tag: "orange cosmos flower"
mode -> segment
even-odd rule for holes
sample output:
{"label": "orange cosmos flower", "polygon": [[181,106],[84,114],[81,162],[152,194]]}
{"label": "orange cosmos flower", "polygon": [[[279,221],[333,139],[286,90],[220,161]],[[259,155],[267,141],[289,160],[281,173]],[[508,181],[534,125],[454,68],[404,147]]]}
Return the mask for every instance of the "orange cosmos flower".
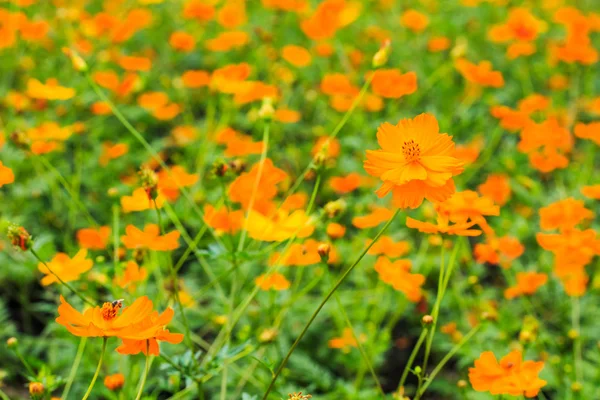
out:
{"label": "orange cosmos flower", "polygon": [[158,311],[154,311],[144,319],[123,329],[119,335],[123,342],[121,346],[117,347],[116,351],[121,354],[133,355],[141,352],[145,355],[151,355],[158,356],[160,353],[158,341],[165,341],[172,344],[177,344],[182,342],[184,334],[172,333],[164,327],[172,320],[175,311],[171,308],[167,308],[163,313],[159,315]]}
{"label": "orange cosmos flower", "polygon": [[350,80],[346,75],[339,73],[332,73],[330,74],[326,74],[322,79],[320,84],[320,88],[323,93],[329,95],[348,95],[352,96],[359,93],[359,88],[352,84]]}
{"label": "orange cosmos flower", "polygon": [[13,171],[8,167],[4,166],[2,162],[0,160],[0,187],[7,184],[13,183],[15,179]]}
{"label": "orange cosmos flower", "polygon": [[123,374],[119,373],[115,374],[106,376],[104,380],[104,384],[106,388],[112,391],[114,391],[118,390],[123,387],[125,382],[125,378]]}
{"label": "orange cosmos flower", "polygon": [[508,268],[511,262],[522,255],[525,249],[524,247],[517,238],[506,236],[498,238],[492,235],[487,237],[486,243],[479,243],[474,246],[474,254],[475,258],[478,263],[487,263],[495,265],[499,264],[504,268]]}
{"label": "orange cosmos flower", "polygon": [[[272,161],[267,158],[263,164],[262,171],[258,185],[259,190],[256,191],[253,206],[253,210],[266,214],[271,211],[274,207],[272,200],[277,194],[278,190],[277,185],[282,182],[287,178],[287,174],[282,170],[274,166]],[[260,167],[260,163],[256,163],[249,172],[243,173],[232,182],[228,190],[228,195],[230,200],[235,203],[240,203],[244,210],[249,207],[252,193],[254,189]]]}
{"label": "orange cosmos flower", "polygon": [[431,201],[441,202],[450,197],[456,191],[452,177],[462,172],[463,168],[463,162],[453,156],[454,146],[451,136],[439,133],[439,127],[436,119],[432,115],[422,114],[412,119],[403,119],[396,126],[386,123],[380,126],[377,133],[377,137],[381,150],[366,150],[367,159],[364,163],[365,169],[369,174],[380,178],[384,183],[376,193],[380,198],[392,191],[394,205],[401,208],[417,208],[425,198]]}
{"label": "orange cosmos flower", "polygon": [[127,262],[125,270],[122,275],[115,276],[114,283],[118,286],[124,289],[128,289],[130,293],[131,292],[135,291],[137,283],[144,281],[147,277],[147,271],[144,267],[139,267],[137,263],[133,261]]}
{"label": "orange cosmos flower", "polygon": [[371,213],[364,216],[356,217],[352,218],[352,225],[360,229],[372,228],[379,225],[384,222],[387,222],[393,215],[393,211],[385,207],[373,206]]}
{"label": "orange cosmos flower", "polygon": [[87,228],[78,230],[76,236],[80,247],[85,249],[100,250],[105,249],[108,243],[110,237],[111,231],[110,227],[106,226],[103,226],[98,228]]}
{"label": "orange cosmos flower", "polygon": [[239,210],[233,211],[229,211],[226,207],[222,207],[216,210],[212,205],[208,204],[204,206],[204,220],[207,224],[218,232],[225,232],[230,234],[234,234],[241,229],[243,225],[244,215],[243,211]]}
{"label": "orange cosmos flower", "polygon": [[594,218],[594,213],[586,208],[583,201],[570,197],[566,199],[555,202],[539,210],[540,218],[540,225],[543,230],[551,230],[558,229],[562,231],[572,229],[577,225],[586,220]]}
{"label": "orange cosmos flower", "polygon": [[581,189],[581,193],[586,197],[591,199],[600,200],[600,184],[596,184],[596,185],[585,186]]}
{"label": "orange cosmos flower", "polygon": [[109,104],[106,102],[100,101],[96,101],[98,102],[94,102],[91,106],[91,110],[93,114],[98,115],[107,115],[112,113],[112,111]]}
{"label": "orange cosmos flower", "polygon": [[343,225],[336,223],[329,223],[327,226],[326,231],[327,235],[332,239],[337,239],[341,238],[345,235],[346,229]]}
{"label": "orange cosmos flower", "polygon": [[568,130],[561,125],[556,118],[551,117],[541,123],[532,123],[526,126],[520,134],[520,141],[516,148],[521,152],[529,154],[531,165],[543,172],[549,172],[557,168],[565,168],[568,164],[568,160],[564,154],[570,152],[574,143],[571,135]]}
{"label": "orange cosmos flower", "polygon": [[510,40],[525,41],[531,41],[536,39],[540,33],[547,31],[547,23],[544,21],[537,18],[526,8],[521,7],[511,8],[506,24],[494,26],[490,31],[490,35],[494,41],[503,42]]}
{"label": "orange cosmos flower", "polygon": [[493,353],[489,351],[483,352],[478,360],[475,361],[474,368],[469,368],[469,379],[474,389],[480,392],[489,392],[494,395],[499,394],[504,394],[516,396],[524,396],[528,398],[536,397],[542,387],[546,385],[546,381],[542,380],[537,376],[544,366],[544,362],[522,361],[522,355],[520,351],[515,350],[503,358],[498,362]]}
{"label": "orange cosmos flower", "polygon": [[91,269],[93,265],[93,261],[86,258],[88,253],[87,249],[82,249],[71,259],[66,253],[57,253],[51,261],[47,263],[48,267],[42,263],[38,263],[38,270],[46,275],[41,279],[41,283],[43,286],[47,286],[53,283],[60,282],[54,274],[58,275],[64,282],[68,282],[77,280],[81,274]]}
{"label": "orange cosmos flower", "polygon": [[128,56],[123,56],[119,58],[118,62],[121,67],[122,68],[128,71],[148,71],[151,69],[152,63],[150,59],[146,57]]}
{"label": "orange cosmos flower", "polygon": [[124,143],[118,143],[113,145],[111,142],[103,142],[102,145],[102,153],[99,159],[100,165],[104,166],[108,165],[109,161],[115,159],[119,158],[128,153],[129,149],[128,145]]}
{"label": "orange cosmos flower", "polygon": [[172,201],[176,200],[179,196],[179,189],[182,187],[188,187],[193,186],[199,179],[199,174],[190,174],[181,166],[176,165],[170,167],[170,171],[164,170],[159,171],[157,175],[158,177],[158,188],[161,194],[162,194],[168,199]]}
{"label": "orange cosmos flower", "polygon": [[226,144],[226,148],[224,154],[228,157],[234,157],[255,154],[259,154],[262,152],[264,145],[262,141],[258,142],[254,142],[251,136],[244,134],[227,127],[217,133],[215,140],[218,143]]}
{"label": "orange cosmos flower", "polygon": [[405,27],[417,33],[422,31],[428,26],[429,22],[429,18],[424,14],[420,12],[413,9],[410,9],[404,12],[403,12],[400,18],[400,24]]}
{"label": "orange cosmos flower", "polygon": [[269,265],[296,266],[306,266],[318,263],[321,261],[321,257],[319,253],[319,247],[321,243],[312,239],[308,239],[301,244],[297,243],[291,245],[284,255],[278,252],[274,252],[269,259]]}
{"label": "orange cosmos flower", "polygon": [[133,225],[128,225],[126,228],[126,235],[121,237],[121,239],[126,248],[131,249],[145,248],[156,251],[168,251],[176,249],[179,247],[178,241],[180,234],[178,231],[173,231],[161,236],[159,227],[154,224],[147,224],[144,229],[144,231],[142,231]]}
{"label": "orange cosmos flower", "polygon": [[469,82],[486,87],[493,87],[498,88],[504,86],[504,80],[501,72],[492,70],[491,62],[487,61],[482,61],[477,65],[463,58],[459,58],[455,63],[456,68],[465,79]]}
{"label": "orange cosmos flower", "polygon": [[341,150],[341,146],[338,140],[334,138],[333,139],[328,136],[320,136],[317,140],[311,151],[312,156],[314,157],[322,153],[328,159],[333,159],[339,156]]}
{"label": "orange cosmos flower", "polygon": [[46,154],[54,151],[60,148],[57,142],[50,142],[36,141],[31,144],[31,152],[36,155]]}
{"label": "orange cosmos flower", "polygon": [[152,302],[145,296],[136,299],[130,306],[125,308],[122,313],[118,315],[122,307],[122,301],[105,302],[102,307],[97,306],[92,308],[87,308],[83,314],[74,309],[61,295],[60,300],[61,304],[58,308],[59,317],[55,321],[65,327],[71,334],[81,337],[113,337],[118,336],[126,328],[142,321],[148,317],[152,311],[153,306]]}
{"label": "orange cosmos flower", "polygon": [[183,17],[186,19],[195,19],[200,22],[205,22],[209,21],[213,19],[216,13],[214,5],[207,2],[203,0],[189,0],[185,2],[183,9]]}
{"label": "orange cosmos flower", "polygon": [[[351,347],[358,348],[358,342],[353,334],[352,329],[348,327],[344,329],[341,337],[330,339],[328,343],[328,347],[335,349],[341,349],[344,353],[348,353]],[[359,339],[362,343],[366,341],[366,336],[363,334],[359,335]]]}
{"label": "orange cosmos flower", "polygon": [[569,229],[557,234],[536,233],[536,239],[539,245],[544,249],[552,252],[556,257],[556,266],[558,275],[562,275],[558,270],[562,269],[566,270],[571,267],[576,266],[583,266],[589,264],[594,256],[600,254],[600,239],[598,239],[596,231],[592,229],[581,230],[577,229]]}
{"label": "orange cosmos flower", "polygon": [[281,242],[295,236],[299,238],[305,238],[311,236],[314,230],[314,221],[306,214],[304,210],[297,210],[290,213],[284,210],[280,209],[272,216],[268,217],[252,209],[248,215],[247,230],[250,237],[256,240],[265,241],[274,241]]}
{"label": "orange cosmos flower", "polygon": [[518,110],[514,110],[509,107],[505,106],[494,106],[490,108],[491,115],[495,118],[500,119],[500,125],[505,129],[511,131],[520,130],[533,123],[533,121],[528,113],[523,111]]}
{"label": "orange cosmos flower", "polygon": [[506,54],[508,59],[512,60],[522,56],[528,56],[533,54],[537,51],[535,45],[529,42],[519,42],[511,44],[507,49],[507,53]]}
{"label": "orange cosmos flower", "polygon": [[511,196],[511,188],[508,176],[501,174],[490,174],[487,178],[485,182],[478,186],[478,191],[484,196],[493,200],[493,202],[501,206],[502,206],[508,202]]}
{"label": "orange cosmos flower", "polygon": [[468,143],[460,145],[456,145],[453,154],[453,156],[464,162],[465,166],[476,162],[483,146],[483,140],[481,136],[477,135]]}
{"label": "orange cosmos flower", "polygon": [[362,180],[361,176],[357,173],[351,173],[344,177],[332,177],[330,181],[330,185],[335,192],[339,194],[344,194],[349,193],[357,189],[361,184]]}
{"label": "orange cosmos flower", "polygon": [[242,105],[257,101],[263,100],[265,98],[277,99],[279,96],[279,92],[276,86],[263,83],[259,81],[246,81],[239,85],[239,86],[235,92],[233,102],[238,105]]}
{"label": "orange cosmos flower", "polygon": [[476,223],[475,221],[465,222],[461,222],[450,226],[449,216],[448,213],[440,212],[438,211],[436,224],[427,222],[422,222],[409,217],[406,220],[406,226],[413,229],[416,229],[423,233],[436,234],[440,233],[444,234],[464,236],[480,236],[481,230],[471,229]]}
{"label": "orange cosmos flower", "polygon": [[596,144],[600,146],[600,122],[593,122],[588,124],[580,123],[575,124],[574,134],[579,138],[592,140]]}
{"label": "orange cosmos flower", "polygon": [[211,78],[209,72],[200,70],[187,70],[182,76],[183,86],[190,88],[198,88],[208,86],[210,83]]}
{"label": "orange cosmos flower", "polygon": [[259,276],[255,281],[256,285],[262,290],[266,291],[271,290],[279,291],[288,289],[292,285],[285,277],[285,276],[279,273],[273,273],[269,274],[264,274]]}
{"label": "orange cosmos flower", "polygon": [[246,80],[251,75],[251,66],[247,63],[242,63],[238,64],[230,64],[213,71],[211,78],[210,87],[218,91],[225,93],[234,93],[237,91],[239,83]]}
{"label": "orange cosmos flower", "polygon": [[295,123],[299,121],[301,117],[301,115],[298,111],[286,109],[278,109],[277,111],[276,109],[274,116],[275,120],[276,120],[283,123]]}
{"label": "orange cosmos flower", "polygon": [[308,195],[305,193],[295,193],[297,194],[292,194],[286,198],[280,206],[281,209],[289,211],[305,208],[308,200]]}
{"label": "orange cosmos flower", "polygon": [[468,191],[457,192],[448,199],[437,205],[437,211],[448,216],[450,221],[456,223],[464,223],[468,221],[474,222],[481,227],[484,232],[491,233],[492,231],[483,216],[498,216],[500,212],[499,206],[493,204],[492,200],[486,197],[480,197],[477,192],[466,190]]}
{"label": "orange cosmos flower", "polygon": [[30,78],[27,82],[27,95],[32,98],[36,99],[55,100],[68,100],[75,96],[75,89],[64,87],[52,82],[47,82],[45,85],[36,79]]}
{"label": "orange cosmos flower", "polygon": [[418,302],[422,297],[421,287],[425,281],[425,277],[420,274],[411,274],[410,272],[412,265],[411,260],[398,260],[391,262],[386,256],[382,256],[377,259],[374,268],[382,281],[390,285],[396,290],[403,292],[410,302]]}
{"label": "orange cosmos flower", "polygon": [[517,282],[516,286],[510,287],[504,291],[504,295],[506,299],[512,299],[519,296],[526,295],[533,295],[541,286],[545,285],[548,279],[547,275],[543,273],[529,272],[518,272],[517,275]]}
{"label": "orange cosmos flower", "polygon": [[[384,255],[391,258],[395,258],[400,257],[408,253],[410,246],[408,242],[404,241],[400,241],[396,242],[389,236],[384,235],[369,249],[368,254],[375,255]],[[371,240],[367,240],[367,245],[371,243]]]}
{"label": "orange cosmos flower", "polygon": [[196,139],[197,135],[197,130],[192,126],[188,126],[182,125],[184,126],[178,126],[172,129],[171,134],[173,138],[176,145],[179,146],[184,146],[192,142]]}
{"label": "orange cosmos flower", "polygon": [[312,60],[312,56],[304,47],[293,45],[287,45],[283,47],[281,54],[282,58],[291,64],[297,67],[305,67],[310,65]]}
{"label": "orange cosmos flower", "polygon": [[342,24],[342,18],[346,2],[345,0],[326,0],[321,2],[313,14],[307,19],[301,22],[301,29],[306,35],[308,37],[313,40],[320,40],[329,39],[333,37]]}
{"label": "orange cosmos flower", "polygon": [[[148,194],[144,188],[138,188],[133,191],[132,196],[122,196],[120,200],[121,206],[124,213],[137,212],[155,208],[154,200],[150,199],[148,196]],[[165,201],[165,197],[159,193],[155,200],[157,205],[159,209],[163,207]]]}
{"label": "orange cosmos flower", "polygon": [[215,38],[211,39],[205,41],[205,46],[208,50],[217,52],[221,52],[239,48],[244,46],[249,43],[250,39],[247,33],[242,31],[231,31],[227,32],[223,32]]}
{"label": "orange cosmos flower", "polygon": [[371,87],[374,93],[385,98],[392,98],[397,99],[405,95],[413,94],[417,89],[417,77],[415,72],[409,72],[402,74],[399,69],[379,69],[373,72]]}
{"label": "orange cosmos flower", "polygon": [[238,27],[246,23],[247,19],[246,15],[245,0],[227,0],[219,11],[217,15],[217,22],[223,27],[227,29],[233,29]]}
{"label": "orange cosmos flower", "polygon": [[575,274],[571,274],[561,279],[567,294],[572,297],[580,297],[584,295],[586,291],[587,283],[588,285],[589,278],[585,272]]}
{"label": "orange cosmos flower", "polygon": [[433,37],[429,39],[427,47],[430,52],[438,52],[446,50],[451,47],[451,42],[449,38],[442,36],[438,36],[440,37]]}
{"label": "orange cosmos flower", "polygon": [[195,41],[194,37],[190,34],[180,31],[172,33],[169,39],[169,44],[176,50],[183,52],[191,52],[195,47]]}

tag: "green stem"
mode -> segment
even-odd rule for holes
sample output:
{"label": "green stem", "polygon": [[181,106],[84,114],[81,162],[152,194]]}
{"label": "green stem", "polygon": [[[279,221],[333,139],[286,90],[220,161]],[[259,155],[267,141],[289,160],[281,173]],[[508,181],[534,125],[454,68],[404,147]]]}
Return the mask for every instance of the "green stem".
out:
{"label": "green stem", "polygon": [[273,377],[262,399],[266,400],[269,394],[273,388],[276,381],[294,351],[308,330],[311,325],[327,302],[348,276],[369,250],[378,240],[387,229],[395,218],[399,213],[401,209],[397,209],[393,215],[384,226],[377,234],[368,246],[367,245],[355,262],[347,269],[321,302],[308,321],[291,347]]}
{"label": "green stem", "polygon": [[146,357],[144,371],[141,380],[139,389],[135,400],[139,400],[141,397],[146,383],[147,377],[150,367],[150,361],[149,344],[149,340],[146,340]]}
{"label": "green stem", "polygon": [[403,387],[406,379],[418,352],[424,341],[427,336],[428,328],[424,327],[413,350],[410,355],[407,363],[403,371],[398,387],[398,391]]}
{"label": "green stem", "polygon": [[[176,272],[173,266],[173,263],[170,254],[167,254],[169,271],[173,285],[174,296],[177,304],[178,310],[181,315],[182,320],[185,330],[185,334],[187,345],[193,352],[194,348],[193,343],[190,336],[190,330],[188,322],[184,312],[184,308],[181,302],[179,292],[180,290],[178,277]],[[157,215],[157,219],[161,235],[165,235],[165,230],[162,221],[161,211],[159,209],[157,204],[156,199],[153,199],[154,207]]]}
{"label": "green stem", "polygon": [[82,400],[86,400],[89,396],[91,393],[95,383],[98,377],[100,370],[102,366],[104,356],[107,344],[107,337],[103,337],[103,341],[102,348],[99,361],[94,375],[86,392]]}
{"label": "green stem", "polygon": [[471,331],[464,336],[462,340],[453,347],[434,369],[431,373],[426,380],[426,382],[417,394],[414,400],[419,400],[423,395],[431,383],[444,366],[460,348],[470,340],[477,332],[481,327],[483,323],[479,323],[478,325],[471,329]]}
{"label": "green stem", "polygon": [[69,393],[78,369],[80,363],[82,358],[83,354],[87,341],[87,337],[82,337],[80,341],[73,365],[70,372],[65,388],[61,397],[61,400],[66,400]]}
{"label": "green stem", "polygon": [[36,375],[35,373],[29,364],[23,356],[20,351],[18,347],[14,349],[17,356],[24,366],[29,374],[31,375],[29,376],[35,377]]}
{"label": "green stem", "polygon": [[87,304],[93,307],[96,305],[93,302],[89,300],[72,287],[71,285],[64,281],[57,274],[51,270],[47,263],[42,260],[32,247],[31,246],[30,250],[34,257],[44,265],[50,273],[56,277],[58,281],[81,299]]}

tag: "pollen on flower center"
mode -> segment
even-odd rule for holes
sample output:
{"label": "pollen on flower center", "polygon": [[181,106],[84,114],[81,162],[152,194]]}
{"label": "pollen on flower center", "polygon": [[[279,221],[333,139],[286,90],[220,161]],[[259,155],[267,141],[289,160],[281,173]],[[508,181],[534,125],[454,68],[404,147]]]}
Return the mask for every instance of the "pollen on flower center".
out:
{"label": "pollen on flower center", "polygon": [[421,152],[419,144],[415,142],[415,141],[411,139],[412,140],[406,141],[404,142],[402,146],[402,151],[405,158],[407,162],[411,162],[419,159]]}
{"label": "pollen on flower center", "polygon": [[119,309],[122,307],[122,301],[115,301],[113,302],[105,302],[102,307],[101,312],[102,316],[104,320],[109,321],[115,318]]}

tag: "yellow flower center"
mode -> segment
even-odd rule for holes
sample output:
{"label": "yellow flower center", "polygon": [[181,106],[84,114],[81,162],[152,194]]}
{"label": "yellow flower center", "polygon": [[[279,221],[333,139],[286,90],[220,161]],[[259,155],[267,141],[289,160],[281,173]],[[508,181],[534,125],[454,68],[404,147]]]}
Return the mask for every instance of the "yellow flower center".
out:
{"label": "yellow flower center", "polygon": [[118,312],[118,311],[122,306],[122,301],[116,301],[112,302],[105,302],[102,307],[101,312],[102,316],[104,320],[109,321],[115,318]]}
{"label": "yellow flower center", "polygon": [[412,140],[406,141],[404,142],[402,146],[402,151],[405,158],[407,162],[411,162],[419,159],[421,154],[421,152],[419,144],[415,142],[415,141],[411,139]]}

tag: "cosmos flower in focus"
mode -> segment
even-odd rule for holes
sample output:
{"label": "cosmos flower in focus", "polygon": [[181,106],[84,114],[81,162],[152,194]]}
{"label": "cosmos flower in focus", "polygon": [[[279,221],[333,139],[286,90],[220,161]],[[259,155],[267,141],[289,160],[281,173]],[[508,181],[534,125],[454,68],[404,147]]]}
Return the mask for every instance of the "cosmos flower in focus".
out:
{"label": "cosmos flower in focus", "polygon": [[437,202],[441,202],[449,198],[455,191],[453,176],[460,174],[463,169],[463,162],[452,155],[454,150],[454,143],[451,136],[439,133],[439,127],[436,118],[429,114],[422,114],[412,119],[403,119],[396,125],[385,123],[380,126],[377,133],[377,138],[382,150],[367,150],[367,157],[364,163],[365,170],[371,175],[380,178],[383,183],[376,193],[380,198],[392,191],[394,206],[401,208],[416,208],[426,199]]}

